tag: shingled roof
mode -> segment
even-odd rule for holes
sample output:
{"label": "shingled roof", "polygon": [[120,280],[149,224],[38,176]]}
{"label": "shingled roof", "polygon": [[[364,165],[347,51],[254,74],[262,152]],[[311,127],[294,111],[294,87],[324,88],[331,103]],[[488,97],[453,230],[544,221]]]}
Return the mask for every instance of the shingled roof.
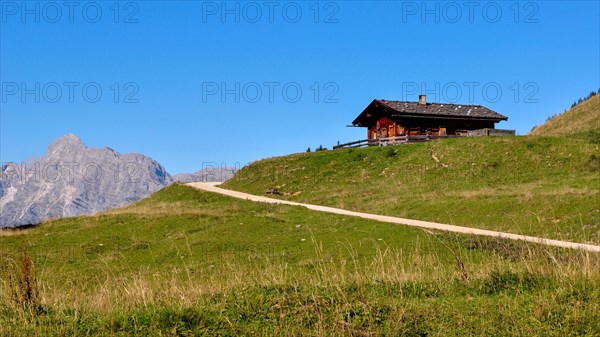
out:
{"label": "shingled roof", "polygon": [[375,99],[351,124],[361,126],[365,120],[371,117],[370,113],[376,110],[385,112],[385,114],[394,117],[413,117],[436,118],[469,119],[490,120],[498,122],[509,118],[480,105],[464,105],[440,103],[427,103],[423,105],[418,102],[379,100]]}

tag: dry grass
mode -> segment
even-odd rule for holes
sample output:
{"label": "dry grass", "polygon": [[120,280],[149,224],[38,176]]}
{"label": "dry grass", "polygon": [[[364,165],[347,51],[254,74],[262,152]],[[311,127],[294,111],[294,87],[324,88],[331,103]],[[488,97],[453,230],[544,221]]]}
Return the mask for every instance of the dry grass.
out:
{"label": "dry grass", "polygon": [[551,190],[534,190],[538,186],[536,183],[519,185],[519,189],[515,189],[514,186],[506,187],[488,187],[479,189],[460,191],[439,191],[422,193],[420,196],[425,198],[439,196],[457,197],[466,198],[476,198],[487,197],[492,195],[496,197],[506,196],[515,197],[532,197],[555,196],[564,196],[568,195],[596,197],[600,194],[600,190],[586,187],[576,188],[568,186],[561,187]]}
{"label": "dry grass", "polygon": [[[247,289],[276,286],[297,285],[312,288],[341,289],[353,284],[402,284],[419,282],[435,284],[442,288],[460,281],[467,287],[474,287],[479,280],[487,278],[495,272],[508,270],[516,272],[542,276],[561,282],[583,277],[592,280],[600,280],[600,254],[585,252],[560,251],[527,244],[501,247],[493,243],[483,243],[498,248],[498,256],[505,255],[513,258],[491,258],[485,263],[475,262],[469,250],[459,241],[449,241],[446,245],[455,255],[455,266],[448,265],[443,258],[434,253],[421,251],[419,246],[407,249],[389,247],[377,250],[375,255],[368,259],[358,259],[353,246],[344,244],[345,254],[333,257],[323,252],[321,244],[312,239],[316,257],[293,264],[268,258],[258,261],[250,259],[225,259],[215,260],[208,269],[203,270],[192,261],[184,267],[161,270],[142,268],[125,273],[111,267],[110,261],[98,268],[92,287],[88,284],[68,281],[68,276],[59,278],[46,274],[40,275],[40,303],[45,307],[60,311],[71,310],[97,311],[110,313],[150,307],[190,307],[195,305],[204,297],[236,291],[243,293]],[[10,305],[14,294],[15,285],[3,280],[0,284],[0,305]]]}
{"label": "dry grass", "polygon": [[136,204],[126,207],[105,211],[97,214],[97,216],[108,215],[108,216],[117,215],[131,215],[162,216],[189,216],[191,215],[212,216],[216,217],[225,215],[229,212],[236,212],[240,211],[240,207],[238,203],[233,203],[228,207],[223,207],[211,209],[194,207],[187,202],[164,202],[150,205],[142,204]]}
{"label": "dry grass", "polygon": [[529,134],[531,135],[546,136],[550,135],[555,136],[566,136],[578,133],[596,130],[600,130],[600,95],[597,94],[565,112],[554,117],[532,130]]}
{"label": "dry grass", "polygon": [[0,229],[0,237],[5,237],[22,236],[26,235],[28,232],[24,230],[14,229]]}

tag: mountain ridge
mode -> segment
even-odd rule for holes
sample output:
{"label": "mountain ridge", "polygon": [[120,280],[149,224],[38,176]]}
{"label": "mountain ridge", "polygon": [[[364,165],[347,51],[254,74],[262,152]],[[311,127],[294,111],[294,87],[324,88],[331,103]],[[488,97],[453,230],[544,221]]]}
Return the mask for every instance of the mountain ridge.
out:
{"label": "mountain ridge", "polygon": [[138,153],[122,154],[110,148],[89,148],[74,134],[69,133],[51,143],[46,154],[35,161],[21,164],[11,163],[3,164],[0,178],[0,227],[15,227],[39,224],[45,220],[89,214],[125,205],[131,202],[139,200],[173,183],[173,179],[163,166],[153,159]]}

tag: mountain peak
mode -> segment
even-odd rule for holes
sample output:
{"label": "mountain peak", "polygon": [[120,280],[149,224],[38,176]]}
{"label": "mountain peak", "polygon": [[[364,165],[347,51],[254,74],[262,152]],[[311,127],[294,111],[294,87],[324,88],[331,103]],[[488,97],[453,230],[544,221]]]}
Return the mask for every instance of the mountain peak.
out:
{"label": "mountain peak", "polygon": [[89,148],[75,135],[67,134],[49,145],[47,154],[27,164],[27,170],[6,172],[6,168],[2,167],[0,186],[0,228],[37,224],[45,220],[93,213],[124,205],[139,200],[172,183],[173,179],[159,163],[152,159],[139,154],[129,154],[121,155],[112,150],[99,148]]}
{"label": "mountain peak", "polygon": [[77,150],[84,149],[86,148],[85,144],[75,135],[70,133],[63,136],[50,144],[48,148],[49,152],[53,152],[53,151],[62,149]]}

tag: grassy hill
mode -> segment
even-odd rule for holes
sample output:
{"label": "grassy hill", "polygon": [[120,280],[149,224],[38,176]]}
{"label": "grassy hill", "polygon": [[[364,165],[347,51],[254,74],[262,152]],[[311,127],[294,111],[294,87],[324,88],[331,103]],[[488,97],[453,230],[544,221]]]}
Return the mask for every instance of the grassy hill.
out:
{"label": "grassy hill", "polygon": [[[370,335],[437,336],[503,335],[530,336],[600,335],[600,254],[580,252],[492,238],[458,235],[310,211],[300,207],[254,203],[200,191],[177,183],[133,205],[92,216],[50,221],[23,231],[0,231],[0,336],[253,336],[366,336]],[[297,154],[254,162],[237,173],[224,187],[253,193],[347,209],[589,243],[600,244],[600,137],[594,129],[597,95],[532,132],[556,136],[569,129],[569,137],[496,137],[448,139],[421,144]]]}
{"label": "grassy hill", "polygon": [[[381,334],[414,336],[515,335],[562,336],[568,334],[595,335],[600,329],[597,314],[600,310],[600,255],[544,247],[496,239],[454,235],[310,211],[300,207],[260,204],[207,193],[177,184],[133,205],[93,216],[50,221],[28,231],[0,231],[0,336],[181,336],[308,335],[347,336]],[[374,158],[373,152],[366,151],[366,158]],[[321,153],[306,158],[323,158]]]}
{"label": "grassy hill", "polygon": [[529,135],[542,135],[563,136],[572,135],[580,133],[592,132],[597,134],[600,133],[600,95],[596,94],[576,105],[567,111],[553,117],[541,125],[534,128]]}
{"label": "grassy hill", "polygon": [[263,195],[268,190],[276,190],[275,197],[360,211],[545,237],[600,244],[600,142],[594,137],[565,138],[528,136],[524,137],[496,137],[448,139],[425,143],[396,146],[340,150],[298,154],[259,161],[244,168],[223,185],[227,188]]}

